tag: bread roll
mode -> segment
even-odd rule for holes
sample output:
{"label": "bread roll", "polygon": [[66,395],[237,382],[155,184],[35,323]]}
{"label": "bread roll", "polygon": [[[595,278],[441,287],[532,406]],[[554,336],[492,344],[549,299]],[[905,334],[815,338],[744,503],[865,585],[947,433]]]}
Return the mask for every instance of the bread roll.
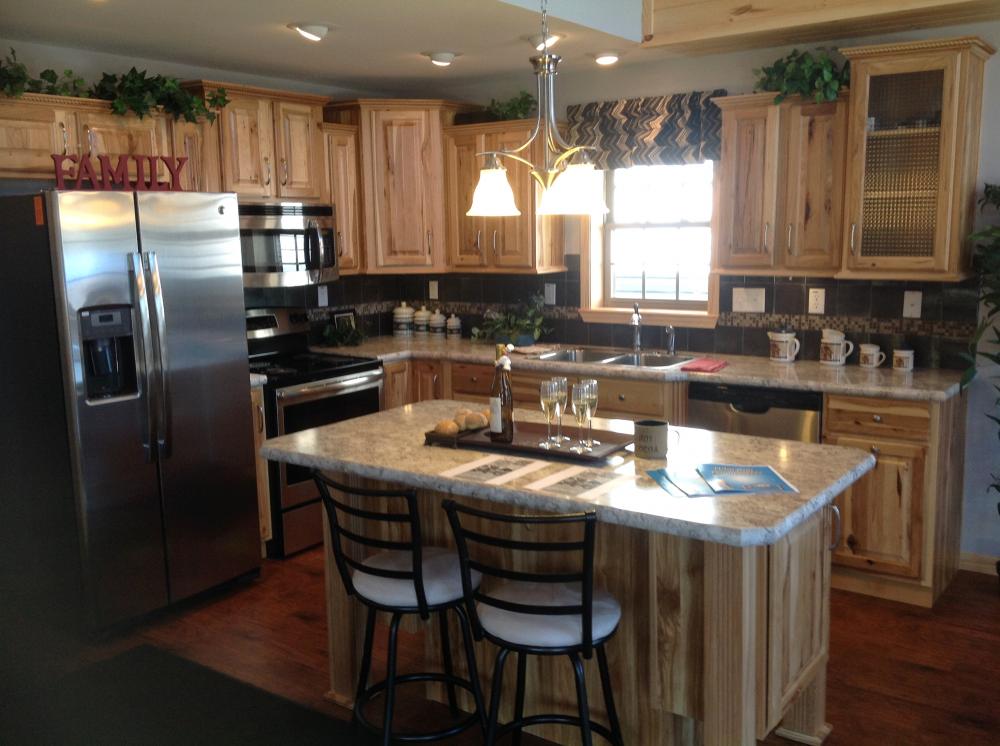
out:
{"label": "bread roll", "polygon": [[471,413],[465,417],[465,424],[467,429],[479,429],[488,426],[488,418],[481,413]]}
{"label": "bread roll", "polygon": [[442,435],[448,435],[450,436],[457,435],[459,431],[459,425],[453,420],[444,419],[438,422],[434,429],[435,433]]}
{"label": "bread roll", "polygon": [[468,429],[467,421],[468,417],[472,416],[472,413],[465,414],[463,413],[459,413],[453,418],[460,432]]}

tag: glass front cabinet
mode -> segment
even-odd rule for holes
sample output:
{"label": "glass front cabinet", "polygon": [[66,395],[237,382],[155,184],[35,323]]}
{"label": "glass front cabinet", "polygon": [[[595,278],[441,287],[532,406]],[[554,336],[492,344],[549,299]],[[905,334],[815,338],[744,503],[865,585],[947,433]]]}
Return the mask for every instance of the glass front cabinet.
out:
{"label": "glass front cabinet", "polygon": [[851,62],[846,191],[843,236],[846,273],[851,276],[907,276],[941,280],[962,278],[968,270],[970,248],[967,237],[971,230],[976,194],[984,62],[995,51],[977,37],[961,38],[848,48],[840,50]]}

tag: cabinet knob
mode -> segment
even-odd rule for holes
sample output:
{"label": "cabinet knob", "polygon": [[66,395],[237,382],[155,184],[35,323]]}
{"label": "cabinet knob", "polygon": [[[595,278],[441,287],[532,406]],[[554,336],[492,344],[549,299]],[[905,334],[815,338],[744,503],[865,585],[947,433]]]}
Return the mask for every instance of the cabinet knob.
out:
{"label": "cabinet knob", "polygon": [[882,421],[882,416],[878,414],[874,414],[872,418],[873,422],[877,423],[881,423]]}
{"label": "cabinet knob", "polygon": [[472,376],[471,378],[471,382],[473,383],[477,383],[478,381],[478,377],[476,376]]}
{"label": "cabinet knob", "polygon": [[624,402],[626,398],[625,394],[618,394],[618,400]]}
{"label": "cabinet knob", "polygon": [[877,459],[880,454],[880,449],[877,445],[873,445],[870,447],[870,451]]}

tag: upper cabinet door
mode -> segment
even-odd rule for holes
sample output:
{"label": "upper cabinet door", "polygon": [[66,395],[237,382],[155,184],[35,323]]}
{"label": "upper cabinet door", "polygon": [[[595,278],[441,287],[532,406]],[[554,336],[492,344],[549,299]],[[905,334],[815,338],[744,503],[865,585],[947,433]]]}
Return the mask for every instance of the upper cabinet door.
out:
{"label": "upper cabinet door", "polygon": [[960,72],[957,53],[936,52],[881,59],[860,60],[852,66],[847,213],[844,238],[849,270],[943,271],[949,267],[949,237],[951,226],[959,108],[956,93]]}
{"label": "upper cabinet door", "polygon": [[52,178],[55,170],[51,154],[75,155],[79,153],[75,115],[71,113],[44,105],[22,103],[9,99],[3,99],[0,103],[0,176],[7,178]]}
{"label": "upper cabinet door", "polygon": [[245,197],[266,198],[276,194],[275,182],[276,174],[273,147],[273,128],[270,101],[254,97],[232,95],[220,118],[221,128],[223,188]]}
{"label": "upper cabinet door", "polygon": [[361,266],[362,238],[358,162],[358,136],[355,128],[344,128],[325,132],[326,158],[329,180],[329,192],[336,211],[335,215],[337,236],[338,263],[342,273],[356,272]]}
{"label": "upper cabinet door", "polygon": [[[533,267],[535,230],[534,221],[534,186],[529,167],[508,157],[502,161],[514,194],[516,205],[521,212],[520,216],[487,219],[486,224],[489,235],[488,247],[492,255],[492,264],[497,267],[512,268],[529,268]],[[514,150],[526,141],[531,133],[531,127],[519,127],[492,134],[487,138],[487,150]]]}
{"label": "upper cabinet door", "polygon": [[181,187],[186,191],[217,192],[221,190],[221,168],[219,158],[219,120],[213,123],[207,121],[189,122],[179,120],[172,123],[172,144],[174,157],[185,157],[189,160],[182,168],[180,174]]}
{"label": "upper cabinet door", "polygon": [[322,118],[320,107],[278,100],[274,105],[277,165],[275,177],[277,181],[276,195],[283,197],[310,199],[320,199],[322,181],[319,166],[319,151],[321,146],[319,128]]}
{"label": "upper cabinet door", "polygon": [[[100,156],[109,156],[113,167],[120,155],[143,155],[157,158],[170,152],[167,118],[162,114],[149,115],[140,119],[133,115],[121,116],[107,112],[77,111],[79,134],[83,155],[91,157],[96,173],[101,173],[98,161]],[[148,164],[144,164],[143,174],[138,174],[136,163],[129,158],[128,167],[129,178],[134,181],[141,176],[144,181],[149,181]],[[160,181],[169,179],[169,174],[163,164],[158,164],[157,177]]]}
{"label": "upper cabinet door", "polygon": [[820,104],[800,100],[788,105],[785,112],[787,127],[783,127],[786,138],[787,167],[785,171],[787,188],[784,215],[784,232],[775,237],[782,245],[784,266],[792,268],[834,270],[840,266],[847,113],[847,99]]}
{"label": "upper cabinet door", "polygon": [[450,265],[457,267],[482,267],[488,264],[488,237],[484,235],[486,231],[486,219],[465,215],[470,207],[484,157],[476,156],[487,148],[483,134],[452,130],[446,135],[445,144],[446,228],[446,238]]}
{"label": "upper cabinet door", "polygon": [[744,108],[723,109],[722,160],[719,202],[718,247],[719,265],[724,268],[745,268],[768,267],[773,266],[777,240],[776,231],[777,181],[781,166],[779,155],[779,107],[767,103]]}
{"label": "upper cabinet door", "polygon": [[440,142],[435,143],[433,137],[440,137],[440,126],[434,127],[437,111],[377,109],[370,111],[371,151],[372,161],[371,192],[374,235],[368,239],[374,243],[375,257],[378,266],[411,267],[431,266],[434,262],[435,244],[443,238],[436,229],[442,221],[436,219],[435,211],[441,203],[442,195],[433,190],[441,190],[443,165]]}

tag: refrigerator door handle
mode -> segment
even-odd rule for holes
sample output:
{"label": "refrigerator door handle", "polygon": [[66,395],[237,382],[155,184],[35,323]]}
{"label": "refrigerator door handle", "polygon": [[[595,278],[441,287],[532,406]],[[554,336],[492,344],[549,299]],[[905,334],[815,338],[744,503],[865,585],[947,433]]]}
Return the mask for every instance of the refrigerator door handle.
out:
{"label": "refrigerator door handle", "polygon": [[145,406],[142,412],[141,433],[143,451],[147,462],[153,462],[153,444],[155,415],[153,409],[153,394],[151,388],[151,374],[154,364],[152,357],[151,332],[148,303],[146,278],[141,255],[135,252],[129,254],[130,274],[133,285],[133,306],[139,322],[139,332],[134,338],[138,341],[138,353],[140,362],[142,393],[145,399]]}
{"label": "refrigerator door handle", "polygon": [[157,372],[160,385],[159,412],[157,419],[156,437],[160,458],[170,458],[171,409],[172,405],[168,375],[169,367],[166,340],[166,323],[161,282],[156,252],[148,252],[148,257],[152,304],[154,315],[155,333],[157,352]]}

